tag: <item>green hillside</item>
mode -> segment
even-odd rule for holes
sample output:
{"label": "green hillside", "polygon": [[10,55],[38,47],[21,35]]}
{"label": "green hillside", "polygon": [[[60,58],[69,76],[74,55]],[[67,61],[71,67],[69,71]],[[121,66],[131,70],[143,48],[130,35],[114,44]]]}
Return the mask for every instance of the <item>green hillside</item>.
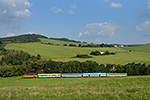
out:
{"label": "green hillside", "polygon": [[26,43],[34,42],[38,42],[42,41],[38,38],[48,38],[46,37],[41,35],[35,34],[25,34],[23,35],[16,36],[10,37],[0,38],[0,40],[4,42],[5,44],[10,43]]}
{"label": "green hillside", "polygon": [[139,46],[128,47],[124,47],[123,49],[128,50],[140,52],[145,52],[150,53],[150,44],[147,45]]}
{"label": "green hillside", "polygon": [[[57,61],[65,61],[74,60],[83,61],[90,60],[95,61],[99,63],[106,64],[110,63],[121,64],[126,64],[130,62],[143,63],[145,63],[150,64],[150,53],[144,52],[127,52],[127,51],[116,48],[103,47],[96,48],[84,47],[73,47],[63,46],[49,45],[38,43],[11,43],[13,44],[9,44],[4,48],[13,50],[22,50],[27,52],[32,55],[35,55],[40,54],[43,60],[44,59],[51,59]],[[95,50],[100,51],[105,51],[107,50],[111,52],[118,52],[114,55],[110,55],[98,56],[91,56],[94,58],[85,58],[87,59],[79,58],[73,58],[78,54],[87,54],[89,55],[91,51],[97,51]]]}
{"label": "green hillside", "polygon": [[114,47],[114,45],[110,44],[103,44],[105,43],[100,44],[88,43],[84,42],[82,43],[79,41],[71,40],[64,38],[59,38],[61,39],[57,38],[52,38],[48,39],[44,38],[38,38],[41,40],[41,44],[55,45],[59,46],[57,45],[61,46],[65,46],[80,47]]}
{"label": "green hillside", "polygon": [[81,43],[69,42],[57,40],[51,39],[39,38],[41,41],[41,42],[46,43],[50,43],[54,45],[60,44],[58,45],[63,46],[65,44],[69,45],[70,44],[76,44],[78,47],[79,44],[83,44],[82,45],[87,43]]}

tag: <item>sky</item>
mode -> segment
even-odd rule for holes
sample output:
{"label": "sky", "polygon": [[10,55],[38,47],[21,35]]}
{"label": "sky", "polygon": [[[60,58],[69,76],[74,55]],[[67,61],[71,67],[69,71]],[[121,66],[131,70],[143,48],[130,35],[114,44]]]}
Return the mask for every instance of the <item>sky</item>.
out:
{"label": "sky", "polygon": [[121,44],[137,44],[150,43],[150,0],[0,0],[0,37],[5,37],[16,36],[24,34],[40,34],[48,37],[59,38],[66,38],[75,40],[80,41],[84,41],[90,43],[101,43],[116,44],[114,43]]}

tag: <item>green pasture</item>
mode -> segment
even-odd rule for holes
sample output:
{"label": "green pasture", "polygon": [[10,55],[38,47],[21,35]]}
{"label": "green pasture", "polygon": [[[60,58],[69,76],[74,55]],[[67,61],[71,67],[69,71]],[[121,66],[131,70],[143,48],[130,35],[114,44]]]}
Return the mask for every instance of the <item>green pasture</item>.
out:
{"label": "green pasture", "polygon": [[65,44],[69,45],[70,44],[76,44],[78,47],[79,44],[83,44],[81,45],[86,44],[88,43],[81,43],[69,42],[62,41],[58,40],[48,39],[42,38],[38,38],[42,41],[40,42],[47,43],[52,43],[54,45],[60,44],[58,45],[63,46]]}
{"label": "green pasture", "polygon": [[[51,59],[57,61],[68,61],[73,60],[84,61],[88,60],[95,61],[99,63],[106,64],[110,63],[119,64],[126,64],[132,62],[139,63],[143,63],[150,64],[150,53],[144,52],[128,52],[128,51],[117,48],[101,47],[69,47],[63,46],[49,45],[38,43],[13,43],[8,45],[4,47],[7,49],[16,50],[22,50],[27,52],[32,55],[35,55],[40,54],[43,60],[44,59]],[[95,56],[91,56],[94,58],[76,58],[74,57],[78,54],[87,54],[89,55],[91,51],[96,51],[96,50],[100,51],[104,51],[103,52],[107,50],[111,52],[116,52],[116,54],[115,55],[111,55]]]}
{"label": "green pasture", "polygon": [[28,100],[80,100],[78,99],[85,100],[118,100],[116,99],[125,100],[150,100],[150,76],[129,76],[127,77],[108,77],[88,78],[44,78],[40,79],[40,78],[25,79],[21,79],[21,77],[4,78],[0,78],[0,100]]}
{"label": "green pasture", "polygon": [[124,47],[121,49],[134,51],[141,52],[145,52],[150,53],[150,44],[147,45],[139,46],[128,47]]}

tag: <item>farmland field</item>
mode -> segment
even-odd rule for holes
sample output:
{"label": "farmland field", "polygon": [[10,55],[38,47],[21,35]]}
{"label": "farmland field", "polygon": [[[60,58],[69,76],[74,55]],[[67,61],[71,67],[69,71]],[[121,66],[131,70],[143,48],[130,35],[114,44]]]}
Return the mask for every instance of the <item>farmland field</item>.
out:
{"label": "farmland field", "polygon": [[0,99],[3,100],[9,99],[28,100],[26,99],[35,100],[40,99],[47,100],[65,100],[76,99],[89,100],[93,100],[102,99],[106,100],[111,99],[111,100],[122,99],[146,100],[150,100],[150,76],[129,76],[127,77],[109,77],[89,78],[46,78],[38,79],[40,78],[28,79],[21,79],[21,77],[4,78],[0,78]]}
{"label": "farmland field", "polygon": [[[126,64],[132,62],[139,63],[143,63],[150,64],[150,53],[148,52],[128,52],[128,51],[117,48],[101,47],[73,47],[63,46],[49,45],[38,43],[12,43],[14,44],[9,44],[5,47],[6,49],[17,50],[22,50],[27,52],[32,55],[35,55],[40,54],[43,60],[44,59],[51,59],[57,61],[68,61],[73,60],[84,61],[88,60],[95,61],[99,63],[106,64],[110,63],[121,64]],[[105,52],[107,50],[111,52],[116,52],[116,54],[114,55],[96,56],[91,56],[94,58],[76,58],[74,57],[78,54],[87,54],[89,55],[91,51],[96,51],[96,50]]]}
{"label": "farmland field", "polygon": [[69,42],[65,41],[67,42],[64,41],[56,40],[51,39],[39,38],[41,41],[41,42],[46,43],[52,43],[54,45],[60,44],[58,45],[63,46],[63,44],[68,44],[66,45],[73,44],[74,44],[78,46],[79,44],[83,44],[82,45],[87,43],[81,43]]}
{"label": "farmland field", "polygon": [[125,47],[122,49],[129,50],[140,52],[145,52],[150,53],[150,44],[146,45],[140,46],[129,47]]}

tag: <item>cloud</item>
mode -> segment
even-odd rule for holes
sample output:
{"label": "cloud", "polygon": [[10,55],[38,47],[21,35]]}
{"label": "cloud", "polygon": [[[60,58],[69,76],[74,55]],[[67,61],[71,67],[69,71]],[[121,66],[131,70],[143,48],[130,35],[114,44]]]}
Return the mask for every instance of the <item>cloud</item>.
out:
{"label": "cloud", "polygon": [[33,5],[29,2],[27,1],[29,0],[0,0],[0,24],[6,25],[11,23],[21,21],[26,19],[30,17],[31,13],[28,9],[29,8]]}
{"label": "cloud", "polygon": [[138,17],[140,18],[146,15],[149,17],[150,17],[150,2],[148,2],[147,11],[141,13],[143,14]]}
{"label": "cloud", "polygon": [[148,2],[147,13],[147,14],[150,18],[150,2]]}
{"label": "cloud", "polygon": [[55,13],[62,13],[62,9],[56,7],[52,7],[49,9]]}
{"label": "cloud", "polygon": [[73,12],[75,11],[70,10],[65,12],[69,14],[71,15],[76,13]]}
{"label": "cloud", "polygon": [[7,33],[7,35],[5,36],[10,37],[16,35],[13,33]]}
{"label": "cloud", "polygon": [[114,31],[118,28],[120,27],[120,26],[114,23],[109,23],[105,22],[103,23],[99,23],[87,24],[86,29],[85,27],[84,35],[94,36],[98,37],[96,36],[107,37],[112,37],[114,35]]}
{"label": "cloud", "polygon": [[71,6],[72,9],[74,9],[78,6],[75,4],[71,5],[70,3],[69,6]]}
{"label": "cloud", "polygon": [[118,4],[113,2],[108,6],[111,8],[115,9],[123,7],[122,4],[118,3]]}
{"label": "cloud", "polygon": [[32,31],[28,32],[24,34],[38,34],[36,32]]}
{"label": "cloud", "polygon": [[82,35],[82,32],[79,33],[79,39]]}
{"label": "cloud", "polygon": [[136,31],[142,35],[145,36],[150,36],[150,20],[148,21],[146,21],[141,24],[141,25],[136,26]]}

